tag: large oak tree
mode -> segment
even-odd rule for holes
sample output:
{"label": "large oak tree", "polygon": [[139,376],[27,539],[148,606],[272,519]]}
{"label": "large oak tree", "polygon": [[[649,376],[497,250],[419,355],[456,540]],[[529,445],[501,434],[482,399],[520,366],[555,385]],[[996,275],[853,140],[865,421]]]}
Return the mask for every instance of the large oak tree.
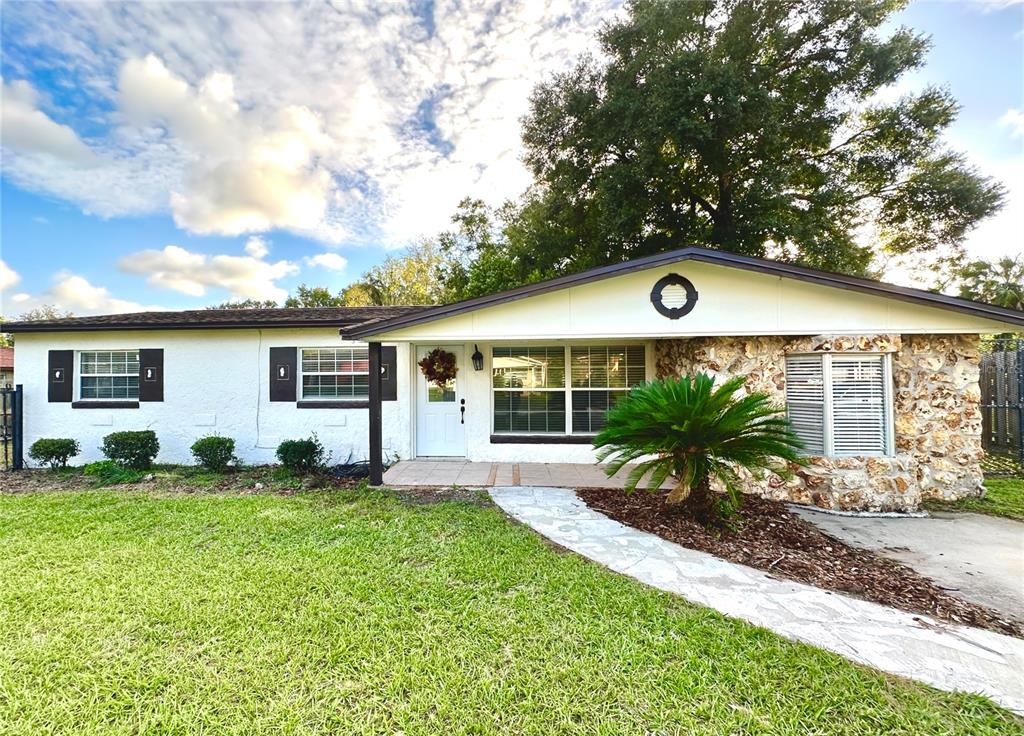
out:
{"label": "large oak tree", "polygon": [[537,183],[524,203],[507,252],[518,263],[519,281],[531,273],[558,274],[689,245],[704,245],[756,256],[770,256],[845,273],[867,273],[875,251],[897,254],[956,253],[967,231],[1002,206],[1003,187],[980,175],[942,141],[942,133],[955,118],[958,106],[945,89],[931,88],[894,99],[878,94],[923,62],[929,41],[905,28],[884,34],[880,28],[903,3],[889,1],[825,0],[633,0],[624,17],[600,32],[600,53],[535,89],[524,125],[525,156]]}

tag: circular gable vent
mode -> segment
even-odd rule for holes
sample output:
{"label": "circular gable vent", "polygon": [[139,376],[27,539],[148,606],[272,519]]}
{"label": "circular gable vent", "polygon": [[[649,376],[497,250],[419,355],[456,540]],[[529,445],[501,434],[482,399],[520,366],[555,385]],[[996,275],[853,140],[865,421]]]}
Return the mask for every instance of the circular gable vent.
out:
{"label": "circular gable vent", "polygon": [[698,294],[692,283],[684,277],[673,273],[665,276],[657,281],[651,292],[651,301],[657,311],[661,314],[671,319],[677,319],[689,313],[695,306],[698,298]]}

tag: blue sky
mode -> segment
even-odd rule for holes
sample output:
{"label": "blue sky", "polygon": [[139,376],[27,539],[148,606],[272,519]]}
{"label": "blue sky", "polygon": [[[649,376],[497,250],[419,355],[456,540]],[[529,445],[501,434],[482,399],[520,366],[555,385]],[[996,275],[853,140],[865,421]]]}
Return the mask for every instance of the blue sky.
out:
{"label": "blue sky", "polygon": [[[242,4],[195,3],[104,5],[5,3],[0,32],[3,84],[3,171],[0,206],[0,312],[13,316],[45,302],[82,314],[153,308],[192,308],[243,297],[279,298],[302,282],[340,288],[398,248],[444,228],[459,198],[474,194],[496,203],[521,191],[529,180],[520,162],[519,123],[530,89],[543,76],[566,67],[592,44],[593,32],[618,9],[616,0],[469,4],[439,1],[384,6],[378,3]],[[947,139],[984,172],[1005,182],[1011,196],[1006,210],[972,234],[967,249],[984,258],[1020,252],[1024,212],[1024,5],[1008,2],[919,2],[910,5],[896,20],[934,38],[928,65],[890,92],[894,95],[930,84],[948,85],[963,107]],[[909,278],[897,266],[892,279]]]}

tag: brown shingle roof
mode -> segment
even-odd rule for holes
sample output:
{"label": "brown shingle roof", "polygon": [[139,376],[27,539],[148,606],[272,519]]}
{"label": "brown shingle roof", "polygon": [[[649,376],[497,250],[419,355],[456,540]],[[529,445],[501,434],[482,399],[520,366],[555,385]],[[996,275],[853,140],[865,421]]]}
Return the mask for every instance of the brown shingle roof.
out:
{"label": "brown shingle roof", "polygon": [[0,369],[13,369],[14,365],[14,348],[10,347],[0,347]]}
{"label": "brown shingle roof", "polygon": [[0,324],[0,332],[34,332],[132,330],[255,328],[272,327],[311,327],[319,326],[349,328],[374,321],[407,316],[435,308],[430,306],[372,306],[366,307],[241,309],[212,309],[160,312],[146,312],[66,318],[25,322],[9,322]]}

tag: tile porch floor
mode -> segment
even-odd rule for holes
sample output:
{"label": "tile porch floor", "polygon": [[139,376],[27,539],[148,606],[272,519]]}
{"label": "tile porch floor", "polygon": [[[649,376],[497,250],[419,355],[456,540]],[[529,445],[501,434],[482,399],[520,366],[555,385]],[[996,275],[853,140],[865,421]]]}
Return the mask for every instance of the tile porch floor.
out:
{"label": "tile porch floor", "polygon": [[413,460],[402,460],[391,467],[383,474],[383,484],[389,486],[448,486],[452,485],[482,487],[501,486],[534,486],[575,488],[586,487],[621,488],[630,468],[625,468],[611,478],[606,477],[602,466],[597,465],[558,463],[505,463],[471,462],[459,459],[432,458],[420,458]]}

